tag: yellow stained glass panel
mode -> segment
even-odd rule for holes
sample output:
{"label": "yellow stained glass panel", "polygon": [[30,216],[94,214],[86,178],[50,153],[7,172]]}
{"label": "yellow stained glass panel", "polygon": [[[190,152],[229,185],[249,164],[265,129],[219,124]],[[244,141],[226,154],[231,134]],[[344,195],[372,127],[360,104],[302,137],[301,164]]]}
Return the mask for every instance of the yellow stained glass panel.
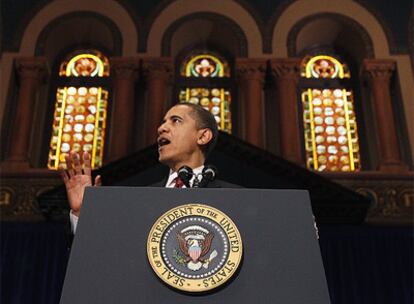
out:
{"label": "yellow stained glass panel", "polygon": [[52,135],[50,147],[48,167],[51,169],[57,169],[60,163],[65,164],[65,156],[72,151],[82,153],[85,151],[91,154],[92,158],[92,168],[96,168],[102,165],[107,106],[108,100],[108,92],[98,87],[64,87],[57,90],[57,100],[55,109]]}
{"label": "yellow stained glass panel", "polygon": [[360,171],[360,159],[357,128],[352,91],[344,89],[325,89],[323,90],[310,88],[302,92],[302,96],[305,145],[307,163],[307,167],[319,171]]}
{"label": "yellow stained glass panel", "polygon": [[210,78],[219,77],[230,77],[230,69],[226,61],[220,59],[216,56],[209,54],[200,54],[193,56],[189,57],[182,65],[180,75],[187,77],[212,77]]}
{"label": "yellow stained glass panel", "polygon": [[179,96],[179,103],[187,103],[199,104],[207,110],[212,113],[218,125],[219,130],[231,133],[232,128],[231,115],[230,104],[231,106],[231,95],[229,91],[223,88],[187,88],[180,91]]}
{"label": "yellow stained glass panel", "polygon": [[[305,140],[306,162],[308,168],[318,171],[358,171],[361,169],[357,125],[354,108],[354,100],[352,90],[337,87],[321,89],[317,88],[308,88],[302,91],[301,98],[303,110],[304,136]],[[315,56],[309,56],[304,59],[301,66],[301,75],[303,78],[326,79],[342,79],[351,77],[349,70],[346,64],[342,63],[332,56],[324,55],[319,55]]]}
{"label": "yellow stained glass panel", "polygon": [[[231,94],[230,90],[220,85],[214,88],[208,87],[202,87],[182,88],[179,92],[179,103],[191,103],[200,105],[212,113],[217,122],[219,130],[231,133],[232,131],[231,108]],[[204,53],[194,55],[190,56],[181,64],[180,75],[188,79],[207,78],[216,78],[220,82],[222,78],[230,79],[230,70],[228,62],[212,54]]]}
{"label": "yellow stained glass panel", "polygon": [[342,79],[345,78],[350,78],[349,70],[346,64],[342,64],[335,58],[330,56],[324,55],[320,55],[312,57],[308,57],[303,60],[301,72],[301,76],[307,78],[318,78],[316,79],[325,78],[331,79],[338,78]]}
{"label": "yellow stained glass panel", "polygon": [[[66,86],[57,88],[54,116],[48,161],[48,168],[55,170],[61,165],[66,168],[65,160],[65,156],[72,151],[82,154],[84,150],[91,155],[91,165],[93,169],[102,165],[108,102],[108,92],[104,87],[83,85],[85,86]],[[84,79],[91,77],[104,77],[109,75],[109,64],[107,58],[98,53],[94,54],[83,54],[77,55],[62,63],[60,69],[59,75],[63,77],[84,77]]]}

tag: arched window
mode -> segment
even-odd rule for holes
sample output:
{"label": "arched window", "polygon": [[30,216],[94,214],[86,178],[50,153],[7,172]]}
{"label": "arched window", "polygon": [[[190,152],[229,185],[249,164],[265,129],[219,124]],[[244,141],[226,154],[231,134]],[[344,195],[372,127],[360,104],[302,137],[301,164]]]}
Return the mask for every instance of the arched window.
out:
{"label": "arched window", "polygon": [[304,133],[307,168],[319,171],[359,171],[361,167],[356,117],[355,117],[353,92],[345,82],[352,76],[346,64],[331,56],[323,55],[304,57],[301,67],[302,87],[301,97],[303,108]]}
{"label": "arched window", "polygon": [[99,52],[85,52],[70,56],[61,63],[59,70],[59,77],[57,90],[48,161],[48,168],[57,170],[60,164],[65,165],[65,155],[71,151],[79,152],[86,151],[91,154],[91,162],[92,168],[96,168],[102,165],[108,98],[108,91],[105,85],[105,80],[109,75],[109,60]]}
{"label": "arched window", "polygon": [[190,103],[199,104],[211,112],[214,116],[217,122],[219,130],[231,133],[232,129],[231,104],[232,99],[230,85],[231,72],[228,62],[224,59],[215,54],[211,53],[202,52],[200,53],[194,53],[184,59],[180,66],[179,102],[183,103],[187,102]]}

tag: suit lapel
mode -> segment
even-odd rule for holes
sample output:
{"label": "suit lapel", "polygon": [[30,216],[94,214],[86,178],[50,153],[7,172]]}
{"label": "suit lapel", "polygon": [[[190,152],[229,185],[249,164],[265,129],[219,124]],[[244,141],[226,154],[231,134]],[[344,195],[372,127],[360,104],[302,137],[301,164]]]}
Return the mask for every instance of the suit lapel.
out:
{"label": "suit lapel", "polygon": [[222,188],[222,186],[217,180],[213,180],[213,181],[208,183],[206,188]]}
{"label": "suit lapel", "polygon": [[163,179],[162,180],[150,185],[152,187],[165,187],[168,177]]}

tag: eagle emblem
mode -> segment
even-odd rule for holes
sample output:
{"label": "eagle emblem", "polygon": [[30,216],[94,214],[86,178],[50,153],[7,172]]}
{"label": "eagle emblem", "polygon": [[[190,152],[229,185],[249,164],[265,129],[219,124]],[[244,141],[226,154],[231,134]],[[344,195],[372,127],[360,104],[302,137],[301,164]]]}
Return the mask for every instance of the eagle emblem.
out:
{"label": "eagle emblem", "polygon": [[186,265],[188,269],[195,271],[199,270],[203,267],[207,270],[210,263],[217,255],[217,251],[215,250],[206,258],[211,248],[212,241],[214,237],[213,233],[202,227],[197,225],[193,225],[185,228],[176,234],[180,250],[180,254],[177,249],[174,249],[173,255],[177,263],[182,265]]}
{"label": "eagle emblem", "polygon": [[240,264],[243,250],[241,237],[236,226],[228,216],[218,209],[202,204],[188,204],[175,207],[160,216],[153,226],[148,236],[147,247],[147,253],[150,264],[157,276],[170,286],[176,289],[189,292],[201,292],[213,289],[227,282],[235,273]]}

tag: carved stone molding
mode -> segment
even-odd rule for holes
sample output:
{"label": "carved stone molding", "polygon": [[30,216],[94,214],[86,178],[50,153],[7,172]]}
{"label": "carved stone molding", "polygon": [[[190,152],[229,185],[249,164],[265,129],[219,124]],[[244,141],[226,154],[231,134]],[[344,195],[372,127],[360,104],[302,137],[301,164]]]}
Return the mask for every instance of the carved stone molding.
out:
{"label": "carved stone molding", "polygon": [[391,60],[383,59],[384,60],[372,59],[365,59],[363,63],[363,67],[365,72],[369,77],[370,80],[380,80],[389,81],[396,67],[395,61]]}
{"label": "carved stone molding", "polygon": [[298,58],[288,58],[284,59],[275,59],[270,61],[271,72],[274,78],[274,80],[277,80],[281,78],[288,79],[296,81],[298,81],[298,80],[300,76],[300,64],[301,60]]}
{"label": "carved stone molding", "polygon": [[60,177],[48,178],[36,177],[15,178],[2,178],[2,184],[0,190],[0,217],[2,221],[22,221],[45,220],[37,202],[38,195],[54,188],[62,183]]}
{"label": "carved stone molding", "polygon": [[32,79],[41,83],[46,80],[49,72],[47,61],[45,57],[23,57],[15,59],[15,66],[21,82],[27,79]]}
{"label": "carved stone molding", "polygon": [[414,220],[413,216],[414,212],[414,191],[412,179],[400,179],[375,179],[365,178],[367,179],[351,180],[335,180],[339,183],[353,190],[370,198],[372,202],[371,208],[370,208],[365,222],[383,224],[391,224],[414,225]]}
{"label": "carved stone molding", "polygon": [[160,58],[147,58],[143,59],[142,64],[142,68],[144,76],[147,81],[151,81],[153,79],[161,79],[169,83],[172,79],[173,67],[173,62],[171,58],[167,57],[162,57]]}
{"label": "carved stone molding", "polygon": [[240,82],[254,80],[260,81],[261,84],[264,84],[265,75],[266,71],[266,60],[260,59],[250,59],[240,58],[236,60],[237,77]]}
{"label": "carved stone molding", "polygon": [[137,58],[112,57],[110,60],[111,64],[111,75],[112,77],[115,81],[119,79],[124,79],[132,81],[136,81],[138,77],[139,73],[140,64],[140,60]]}

